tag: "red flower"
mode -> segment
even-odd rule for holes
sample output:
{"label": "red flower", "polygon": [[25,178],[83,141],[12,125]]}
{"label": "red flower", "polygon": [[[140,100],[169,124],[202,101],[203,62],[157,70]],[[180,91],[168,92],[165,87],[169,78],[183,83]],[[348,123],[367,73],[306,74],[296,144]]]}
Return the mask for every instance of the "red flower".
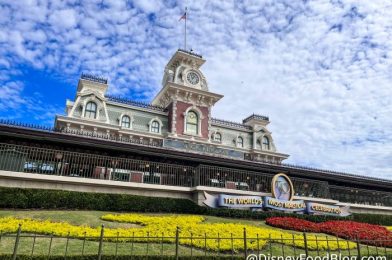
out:
{"label": "red flower", "polygon": [[266,224],[276,227],[298,231],[311,232],[325,233],[349,240],[355,240],[359,239],[361,243],[380,246],[392,247],[392,232],[382,226],[352,221],[328,221],[321,223],[316,223],[309,221],[291,217],[271,217],[266,220]]}

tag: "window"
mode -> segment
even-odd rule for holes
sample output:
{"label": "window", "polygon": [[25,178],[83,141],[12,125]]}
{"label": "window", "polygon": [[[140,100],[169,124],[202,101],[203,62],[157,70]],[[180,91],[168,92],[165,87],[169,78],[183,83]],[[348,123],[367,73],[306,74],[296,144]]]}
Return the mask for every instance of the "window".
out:
{"label": "window", "polygon": [[186,116],[186,133],[196,135],[198,134],[198,115],[193,111],[189,111]]}
{"label": "window", "polygon": [[214,141],[221,143],[220,142],[222,141],[222,137],[220,133],[218,133],[218,132],[214,134]]}
{"label": "window", "polygon": [[160,124],[159,122],[154,120],[153,122],[152,120],[151,127],[151,132],[155,133],[159,133],[160,131]]}
{"label": "window", "polygon": [[95,119],[97,114],[97,107],[96,103],[90,101],[90,102],[87,103],[85,110],[85,115],[83,115],[87,118]]}
{"label": "window", "polygon": [[242,148],[244,144],[243,143],[243,139],[240,135],[237,139],[237,147],[241,147]]}
{"label": "window", "polygon": [[123,116],[121,122],[121,126],[125,128],[130,128],[130,123],[131,121],[129,116]]}
{"label": "window", "polygon": [[270,143],[268,137],[264,136],[262,140],[263,140],[262,143],[262,149],[265,150],[270,150]]}

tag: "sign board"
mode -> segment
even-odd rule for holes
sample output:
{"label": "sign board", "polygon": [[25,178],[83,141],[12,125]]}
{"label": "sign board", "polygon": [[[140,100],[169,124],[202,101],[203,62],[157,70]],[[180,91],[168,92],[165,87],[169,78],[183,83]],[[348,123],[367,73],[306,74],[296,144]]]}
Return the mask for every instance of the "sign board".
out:
{"label": "sign board", "polygon": [[205,199],[204,204],[210,207],[241,208],[255,209],[274,210],[289,212],[303,213],[319,215],[325,215],[346,216],[350,215],[348,207],[343,207],[336,205],[331,205],[301,200],[293,200],[294,194],[294,187],[289,177],[283,173],[279,173],[273,177],[271,185],[272,189],[271,192],[272,196],[257,196],[235,195],[229,195],[225,194],[213,195],[204,192]]}
{"label": "sign board", "polygon": [[308,214],[321,215],[327,215],[342,216],[346,216],[350,215],[348,207],[342,207],[333,205],[329,205],[311,202],[308,202],[306,206],[306,210]]}
{"label": "sign board", "polygon": [[221,194],[218,198],[218,206],[223,207],[244,208],[262,208],[263,206],[263,200],[261,196],[234,196]]}
{"label": "sign board", "polygon": [[244,153],[235,150],[222,148],[211,145],[193,143],[179,140],[165,139],[163,146],[169,148],[170,148],[187,151],[188,152],[195,152],[203,154],[214,154],[220,156],[235,158],[242,159],[244,158]]}
{"label": "sign board", "polygon": [[284,211],[293,212],[301,212],[305,210],[306,209],[306,205],[304,201],[302,200],[288,201],[290,200],[281,200],[270,197],[264,197],[264,204],[265,208],[267,208]]}

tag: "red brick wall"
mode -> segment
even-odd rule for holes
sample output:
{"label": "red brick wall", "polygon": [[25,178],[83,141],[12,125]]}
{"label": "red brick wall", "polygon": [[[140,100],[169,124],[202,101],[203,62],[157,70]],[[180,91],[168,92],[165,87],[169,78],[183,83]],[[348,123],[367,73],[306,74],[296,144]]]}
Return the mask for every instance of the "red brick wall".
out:
{"label": "red brick wall", "polygon": [[173,103],[171,103],[167,108],[169,112],[168,113],[168,132],[172,132],[172,127],[173,113],[172,109],[173,107]]}
{"label": "red brick wall", "polygon": [[208,139],[208,108],[206,107],[198,107],[201,111],[203,115],[204,118],[201,123],[201,133],[203,138],[207,138]]}
{"label": "red brick wall", "polygon": [[[189,104],[183,102],[177,101],[176,110],[176,128],[177,134],[183,134],[184,132],[184,124],[185,120],[184,113],[188,108],[192,106],[193,105]],[[201,134],[203,138],[208,138],[208,109],[207,107],[203,107],[197,106],[197,107],[202,113],[203,118],[201,122]]]}

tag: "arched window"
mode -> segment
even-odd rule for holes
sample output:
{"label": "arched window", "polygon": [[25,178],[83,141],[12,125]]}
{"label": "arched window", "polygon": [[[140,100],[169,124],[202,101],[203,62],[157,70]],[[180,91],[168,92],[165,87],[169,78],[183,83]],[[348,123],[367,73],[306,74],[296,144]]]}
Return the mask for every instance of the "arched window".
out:
{"label": "arched window", "polygon": [[240,135],[237,139],[237,147],[243,148],[244,142],[243,143],[243,139]]}
{"label": "arched window", "polygon": [[151,132],[155,133],[159,133],[160,131],[160,123],[158,121],[154,120],[153,122],[152,120],[151,127]]}
{"label": "arched window", "polygon": [[125,128],[130,128],[130,124],[131,126],[130,121],[131,123],[130,117],[125,115],[124,117],[123,115],[121,122],[121,126]]}
{"label": "arched window", "polygon": [[198,134],[198,117],[197,113],[193,111],[189,111],[186,116],[186,133],[196,135]]}
{"label": "arched window", "polygon": [[218,132],[214,134],[214,140],[215,142],[219,142],[219,143],[222,141],[222,137],[220,133]]}
{"label": "arched window", "polygon": [[95,119],[97,114],[97,107],[96,103],[89,101],[86,105],[85,111],[85,115],[83,115],[87,118],[90,118]]}
{"label": "arched window", "polygon": [[264,136],[262,140],[262,149],[265,150],[270,150],[270,142],[268,137]]}

